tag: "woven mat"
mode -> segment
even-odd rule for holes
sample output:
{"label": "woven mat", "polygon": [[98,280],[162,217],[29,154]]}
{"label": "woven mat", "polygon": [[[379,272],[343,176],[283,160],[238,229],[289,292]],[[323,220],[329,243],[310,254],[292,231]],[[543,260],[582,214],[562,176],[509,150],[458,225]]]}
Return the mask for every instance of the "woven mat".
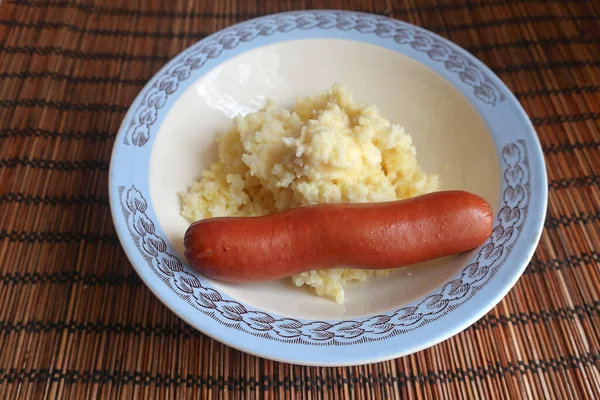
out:
{"label": "woven mat", "polygon": [[[600,398],[600,212],[600,1],[524,1],[308,0],[116,1],[40,0],[5,2],[0,7],[0,398],[251,398],[378,399],[401,398],[590,398]],[[469,329],[430,349],[397,360],[360,367],[316,368],[293,366],[249,356],[210,339],[186,325],[156,299],[135,274],[117,240],[107,200],[108,169],[114,137],[128,106],[149,78],[174,55],[211,32],[252,17],[278,11],[310,8],[345,8],[387,15],[431,29],[469,50],[491,67],[514,91],[531,118],[542,143],[548,169],[550,197],[546,227],[537,252],[522,278],[496,308]]]}

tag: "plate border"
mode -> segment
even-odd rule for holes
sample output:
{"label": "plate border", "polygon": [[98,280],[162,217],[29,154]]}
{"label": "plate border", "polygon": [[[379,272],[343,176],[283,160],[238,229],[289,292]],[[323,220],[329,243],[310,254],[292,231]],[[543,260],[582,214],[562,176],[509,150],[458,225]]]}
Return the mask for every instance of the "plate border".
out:
{"label": "plate border", "polygon": [[[432,33],[404,22],[384,17],[349,11],[316,10],[276,14],[240,23],[210,36],[182,52],[153,77],[134,102],[123,121],[116,139],[111,162],[110,187],[111,210],[119,238],[132,264],[142,279],[161,301],[184,320],[214,338],[244,351],[268,358],[311,365],[353,365],[393,358],[433,345],[459,332],[478,319],[496,304],[514,284],[526,266],[540,237],[547,204],[547,180],[539,141],[527,116],[505,85],[477,59],[456,45]],[[312,16],[312,20],[294,28],[306,30],[322,16],[329,15],[346,24],[318,28],[346,30],[353,29],[362,34],[372,34],[389,38],[389,27],[394,26],[403,31],[411,29],[418,39],[403,44],[427,55],[431,60],[444,63],[445,69],[456,74],[462,83],[472,88],[474,96],[491,108],[510,99],[517,107],[517,118],[526,120],[526,138],[505,145],[500,154],[504,162],[502,200],[505,206],[518,204],[497,216],[492,240],[502,240],[500,252],[492,242],[492,251],[480,249],[476,261],[481,257],[483,268],[468,266],[459,275],[479,278],[466,285],[446,284],[441,292],[420,301],[421,306],[415,307],[416,302],[394,311],[395,315],[385,315],[349,321],[318,321],[284,318],[248,307],[219,293],[192,274],[193,280],[184,274],[190,268],[179,260],[160,264],[175,266],[160,279],[178,295],[182,300],[197,299],[206,306],[202,311],[213,320],[220,320],[216,313],[224,317],[219,324],[264,339],[274,339],[279,342],[321,346],[358,345],[386,339],[412,331],[440,318],[464,304],[489,282],[511,252],[526,224],[532,192],[530,177],[529,153],[533,150],[536,170],[542,174],[535,179],[534,186],[543,188],[543,192],[536,192],[537,207],[535,226],[531,226],[533,243],[525,252],[523,265],[512,274],[510,282],[505,282],[500,294],[459,323],[453,322],[453,326],[436,335],[427,343],[400,350],[378,350],[370,356],[347,353],[315,360],[313,355],[302,356],[295,350],[291,354],[283,356],[254,347],[256,342],[251,344],[232,340],[229,335],[222,336],[214,329],[193,320],[168,300],[166,295],[149,280],[131,252],[131,243],[149,266],[164,274],[166,270],[154,265],[154,252],[168,253],[169,244],[151,231],[157,229],[152,221],[151,210],[141,189],[114,184],[117,171],[114,163],[116,154],[125,147],[141,150],[151,137],[139,134],[139,123],[150,126],[156,122],[159,110],[187,77],[173,86],[174,66],[186,65],[187,56],[193,51],[217,57],[229,48],[225,47],[217,50],[204,44],[231,40],[232,32],[247,32],[244,27],[261,27],[261,21],[277,25],[277,32],[284,33],[290,32],[285,24],[278,25],[276,21],[308,21],[306,15]],[[427,43],[443,45],[467,61],[466,65],[480,72],[480,83],[491,84],[494,101],[486,101],[473,83],[472,74],[452,70],[444,60],[439,59],[439,46],[434,46],[436,51],[426,50]],[[388,33],[382,36],[372,31],[373,23],[386,27]],[[501,233],[498,229],[507,230],[503,223],[512,223],[511,235]],[[128,219],[135,220],[137,214],[138,225],[131,225]],[[139,231],[140,224],[143,219],[147,225]],[[177,76],[186,77],[180,68]],[[127,230],[130,241],[123,235]],[[357,21],[368,21],[362,25]]]}
{"label": "plate border", "polygon": [[131,120],[123,139],[123,143],[142,147],[148,142],[152,125],[156,122],[158,112],[166,103],[169,97],[179,89],[181,83],[187,80],[194,70],[202,69],[209,60],[219,58],[223,53],[237,48],[241,43],[250,42],[260,37],[267,37],[279,33],[289,33],[295,30],[329,30],[354,31],[364,34],[374,34],[380,38],[392,40],[400,45],[407,45],[418,51],[426,54],[431,60],[443,64],[444,68],[457,75],[462,82],[472,88],[476,98],[493,106],[498,102],[504,102],[506,97],[483,69],[435,35],[401,21],[365,13],[338,11],[321,11],[298,11],[267,16],[240,23],[208,37],[183,52],[183,56],[169,63],[169,68],[146,92],[135,112],[136,117]]}
{"label": "plate border", "polygon": [[133,185],[128,188],[119,185],[122,213],[127,222],[129,233],[152,272],[180,297],[193,307],[228,328],[233,328],[268,339],[311,345],[328,345],[341,346],[380,340],[414,330],[455,310],[463,303],[471,299],[481,287],[488,283],[506,260],[519,237],[528,215],[530,195],[528,154],[523,142],[519,141],[505,146],[502,152],[504,167],[502,171],[505,184],[502,201],[503,205],[497,214],[491,237],[484,243],[470,263],[460,271],[457,277],[429,295],[410,305],[367,318],[331,321],[288,318],[250,308],[240,302],[227,298],[203,280],[201,276],[188,268],[184,268],[185,263],[168,251],[168,242],[156,234],[156,224],[146,214],[148,203],[143,194]]}

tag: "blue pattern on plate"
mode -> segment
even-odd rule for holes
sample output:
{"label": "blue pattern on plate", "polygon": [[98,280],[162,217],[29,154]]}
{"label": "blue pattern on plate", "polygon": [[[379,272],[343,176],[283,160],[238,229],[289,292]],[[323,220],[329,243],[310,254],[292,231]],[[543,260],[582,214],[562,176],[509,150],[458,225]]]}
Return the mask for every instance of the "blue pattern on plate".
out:
{"label": "blue pattern on plate", "polygon": [[165,105],[167,98],[178,90],[180,83],[188,79],[194,70],[201,69],[209,59],[217,59],[226,51],[234,49],[242,43],[249,42],[261,36],[270,36],[276,33],[287,33],[296,30],[320,30],[337,29],[343,31],[354,31],[364,34],[373,34],[381,38],[391,40],[400,45],[410,46],[417,51],[425,53],[430,59],[443,64],[447,70],[457,74],[461,81],[473,88],[474,95],[480,100],[493,106],[498,101],[504,101],[505,96],[484,71],[462,54],[434,35],[397,20],[360,13],[311,11],[284,14],[267,17],[237,25],[202,41],[185,52],[185,56],[176,61],[147,92],[144,100],[136,110],[136,117],[131,122],[123,139],[124,143],[142,147],[147,143],[150,136],[150,127],[156,122],[158,111]]}
{"label": "blue pattern on plate", "polygon": [[[467,327],[493,307],[518,279],[534,250],[542,228],[547,201],[546,176],[540,145],[528,118],[514,97],[497,77],[469,53],[439,36],[404,22],[368,14],[338,11],[312,11],[278,14],[245,22],[216,33],[186,50],[166,65],[147,85],[133,103],[121,126],[111,160],[110,187],[111,209],[120,240],[131,262],[147,286],[170,308],[184,320],[211,336],[232,346],[257,355],[304,364],[339,365],[378,361],[413,352],[441,341]],[[155,133],[179,95],[211,68],[243,52],[272,43],[306,38],[335,38],[360,41],[387,48],[408,56],[436,71],[455,86],[475,107],[490,129],[502,166],[502,194],[492,237],[474,256],[467,266],[448,283],[433,293],[402,308],[378,315],[349,321],[317,321],[288,318],[262,311],[241,303],[218,291],[175,256],[171,244],[166,241],[149,198],[149,162]]]}

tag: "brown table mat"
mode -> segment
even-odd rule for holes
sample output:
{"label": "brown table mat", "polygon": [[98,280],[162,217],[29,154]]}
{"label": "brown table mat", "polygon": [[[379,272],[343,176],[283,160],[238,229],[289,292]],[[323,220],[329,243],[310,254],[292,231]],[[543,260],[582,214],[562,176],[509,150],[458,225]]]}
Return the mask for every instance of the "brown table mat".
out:
{"label": "brown table mat", "polygon": [[[0,398],[283,398],[288,399],[495,398],[600,398],[600,266],[598,250],[600,246],[600,2],[477,0],[412,0],[162,1],[5,0],[0,7]],[[468,49],[494,70],[516,94],[533,121],[543,146],[549,174],[549,210],[540,246],[523,277],[495,309],[466,331],[428,350],[389,362],[349,368],[313,368],[288,365],[252,357],[211,340],[178,319],[141,284],[121,249],[112,224],[107,197],[108,168],[114,137],[129,105],[148,79],[170,58],[211,32],[252,17],[281,10],[331,8],[359,10],[388,15],[432,30]]]}

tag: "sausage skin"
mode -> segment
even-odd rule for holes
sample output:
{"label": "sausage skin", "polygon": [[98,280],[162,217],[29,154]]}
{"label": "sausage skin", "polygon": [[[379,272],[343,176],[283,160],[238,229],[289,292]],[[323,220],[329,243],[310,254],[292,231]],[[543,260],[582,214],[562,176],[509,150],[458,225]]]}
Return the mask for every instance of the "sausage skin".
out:
{"label": "sausage skin", "polygon": [[278,279],[287,276],[316,269],[327,269],[341,266],[368,269],[384,269],[395,268],[456,254],[479,247],[491,234],[493,219],[491,207],[483,198],[465,191],[440,191],[400,201],[377,203],[339,204],[323,204],[301,207],[274,214],[257,217],[219,217],[197,221],[188,228],[184,240],[187,259],[196,270],[208,278],[231,282],[252,282]]}

